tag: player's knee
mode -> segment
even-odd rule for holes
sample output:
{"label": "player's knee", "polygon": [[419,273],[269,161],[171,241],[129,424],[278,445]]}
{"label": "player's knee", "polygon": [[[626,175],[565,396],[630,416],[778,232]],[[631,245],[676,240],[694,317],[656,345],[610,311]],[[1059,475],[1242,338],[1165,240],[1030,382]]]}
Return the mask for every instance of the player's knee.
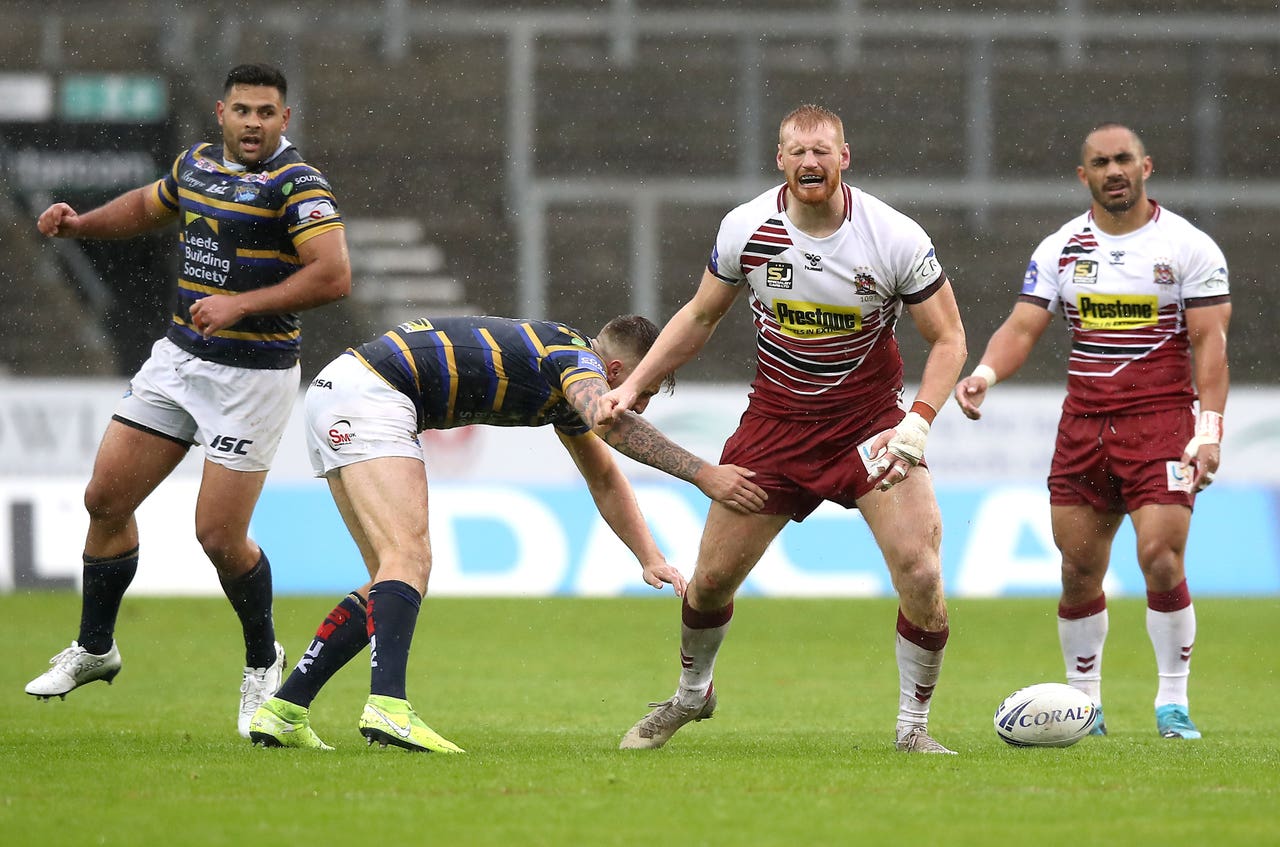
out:
{"label": "player's knee", "polygon": [[894,582],[899,594],[916,596],[933,595],[941,581],[941,567],[937,556],[929,553],[923,553],[918,555],[896,558],[891,567],[894,577]]}
{"label": "player's knee", "polygon": [[695,574],[695,578],[690,583],[688,591],[690,598],[699,608],[710,609],[717,609],[725,606],[734,599],[736,584],[716,576],[707,574]]}
{"label": "player's knee", "polygon": [[118,497],[114,495],[110,486],[99,484],[95,481],[91,481],[84,491],[83,503],[92,523],[103,525],[125,524],[132,512],[120,504]]}
{"label": "player's knee", "polygon": [[246,534],[226,524],[211,523],[209,524],[198,524],[196,528],[196,538],[207,557],[221,569],[221,564],[241,559],[248,543]]}
{"label": "player's knee", "polygon": [[1147,549],[1139,549],[1139,560],[1140,566],[1149,583],[1167,584],[1171,585],[1181,581],[1184,575],[1184,561],[1180,552],[1165,545],[1150,545]]}

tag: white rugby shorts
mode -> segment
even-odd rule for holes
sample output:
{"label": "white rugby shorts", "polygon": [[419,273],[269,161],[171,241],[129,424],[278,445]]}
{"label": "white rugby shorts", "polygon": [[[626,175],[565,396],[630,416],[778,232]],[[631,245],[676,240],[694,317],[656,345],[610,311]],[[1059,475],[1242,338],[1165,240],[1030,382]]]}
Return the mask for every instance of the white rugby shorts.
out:
{"label": "white rugby shorts", "polygon": [[164,337],[154,343],[151,354],[131,380],[130,389],[115,408],[115,415],[183,443],[203,445],[208,460],[237,471],[254,472],[269,471],[287,425],[299,389],[300,365],[287,369],[255,369],[230,366],[207,361],[181,349]]}
{"label": "white rugby shorts", "polygon": [[343,354],[326,366],[311,382],[304,397],[304,414],[308,453],[316,477],[323,477],[344,466],[381,457],[406,457],[424,461],[418,436],[416,409],[408,397],[388,384],[353,355]]}

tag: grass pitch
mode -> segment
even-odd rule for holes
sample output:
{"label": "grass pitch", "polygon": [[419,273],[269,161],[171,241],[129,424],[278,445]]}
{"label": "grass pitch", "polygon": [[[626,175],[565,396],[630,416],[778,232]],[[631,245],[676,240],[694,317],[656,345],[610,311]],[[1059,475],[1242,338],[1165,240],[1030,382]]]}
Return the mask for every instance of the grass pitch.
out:
{"label": "grass pitch", "polygon": [[[1061,680],[1053,598],[951,601],[952,636],[930,728],[958,757],[905,756],[891,749],[896,699],[892,600],[739,600],[731,634],[716,666],[721,705],[714,719],[686,727],[664,750],[620,752],[617,741],[653,700],[669,696],[677,674],[678,604],[668,592],[663,599],[427,599],[410,664],[409,696],[429,724],[470,752],[446,757],[367,747],[354,726],[367,691],[367,660],[362,656],[335,679],[313,706],[313,725],[334,753],[256,749],[234,732],[241,654],[233,613],[222,599],[126,599],[117,631],[125,668],[112,686],[96,682],[60,701],[38,703],[21,689],[74,634],[80,601],[74,593],[0,596],[7,643],[0,680],[0,834],[11,845],[244,845],[248,844],[659,845],[935,844],[1250,845],[1277,843],[1273,813],[1280,801],[1280,725],[1270,709],[1280,700],[1280,598],[1196,600],[1200,627],[1192,680],[1192,714],[1206,736],[1199,742],[1162,741],[1153,728],[1155,674],[1141,600],[1110,600],[1111,631],[1103,671],[1108,738],[1089,738],[1068,749],[1021,750],[1004,746],[992,731],[991,714],[1004,695],[1028,683]],[[336,598],[278,599],[276,628],[295,659]]]}

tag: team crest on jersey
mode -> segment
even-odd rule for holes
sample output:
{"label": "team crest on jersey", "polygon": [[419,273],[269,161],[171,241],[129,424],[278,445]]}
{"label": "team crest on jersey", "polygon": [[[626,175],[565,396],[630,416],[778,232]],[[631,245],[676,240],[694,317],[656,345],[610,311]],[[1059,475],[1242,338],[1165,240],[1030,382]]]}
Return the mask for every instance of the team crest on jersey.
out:
{"label": "team crest on jersey", "polygon": [[1175,282],[1174,275],[1170,260],[1163,258],[1158,258],[1153,265],[1153,271],[1154,281],[1156,284],[1169,285]]}
{"label": "team crest on jersey", "polygon": [[860,295],[872,295],[876,293],[876,280],[870,268],[864,267],[854,268],[853,279],[856,293]]}
{"label": "team crest on jersey", "polygon": [[257,186],[249,185],[243,185],[238,187],[234,195],[234,201],[242,203],[252,201],[258,197],[260,190]]}
{"label": "team crest on jersey", "polygon": [[1073,282],[1077,284],[1096,284],[1098,275],[1098,264],[1095,260],[1079,259],[1074,263],[1073,276]]}
{"label": "team crest on jersey", "polygon": [[779,289],[791,289],[793,285],[793,269],[791,264],[784,262],[772,262],[767,262],[765,279],[767,287]]}

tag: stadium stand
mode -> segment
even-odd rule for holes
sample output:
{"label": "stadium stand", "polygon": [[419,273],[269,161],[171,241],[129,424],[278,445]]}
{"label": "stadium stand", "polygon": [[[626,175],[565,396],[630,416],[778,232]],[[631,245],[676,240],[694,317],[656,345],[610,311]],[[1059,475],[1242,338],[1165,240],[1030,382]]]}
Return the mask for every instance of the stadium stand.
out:
{"label": "stadium stand", "polygon": [[[330,177],[349,218],[406,222],[433,249],[415,254],[428,275],[447,264],[444,308],[550,316],[590,328],[617,311],[638,308],[664,320],[692,291],[723,211],[771,183],[775,121],[799,101],[820,100],[844,114],[854,157],[850,179],[914,215],[930,232],[959,292],[972,344],[983,343],[1008,310],[1035,241],[1086,204],[1072,173],[1082,132],[1098,120],[1123,119],[1142,131],[1158,165],[1150,193],[1206,228],[1228,252],[1237,302],[1232,339],[1238,377],[1251,381],[1280,380],[1280,342],[1257,303],[1280,213],[1274,138],[1280,137],[1280,16],[1273,1],[1213,0],[1177,7],[1154,0],[916,0],[802,0],[781,13],[767,0],[648,0],[504,2],[497,0],[314,0],[304,8],[233,0],[190,14],[165,3],[14,1],[0,15],[0,45],[13,69],[138,70],[137,55],[157,57],[146,66],[171,78],[177,137],[210,134],[208,69],[268,56],[287,70],[299,119],[290,134]],[[435,305],[422,291],[412,301],[373,272],[380,249],[371,244],[350,303],[307,317],[308,364],[317,364],[395,313],[395,303]],[[743,308],[727,322],[685,379],[748,379],[750,320]],[[1019,378],[1059,383],[1061,362],[1045,352]],[[921,352],[904,332],[908,370],[916,373]]]}
{"label": "stadium stand", "polygon": [[421,315],[437,316],[471,314],[476,310],[464,300],[463,285],[455,278],[448,275],[444,252],[438,245],[426,242],[424,229],[420,221],[411,218],[391,219],[370,219],[350,218],[346,222],[353,277],[358,283],[353,289],[354,298],[375,310],[379,325],[384,328]]}

